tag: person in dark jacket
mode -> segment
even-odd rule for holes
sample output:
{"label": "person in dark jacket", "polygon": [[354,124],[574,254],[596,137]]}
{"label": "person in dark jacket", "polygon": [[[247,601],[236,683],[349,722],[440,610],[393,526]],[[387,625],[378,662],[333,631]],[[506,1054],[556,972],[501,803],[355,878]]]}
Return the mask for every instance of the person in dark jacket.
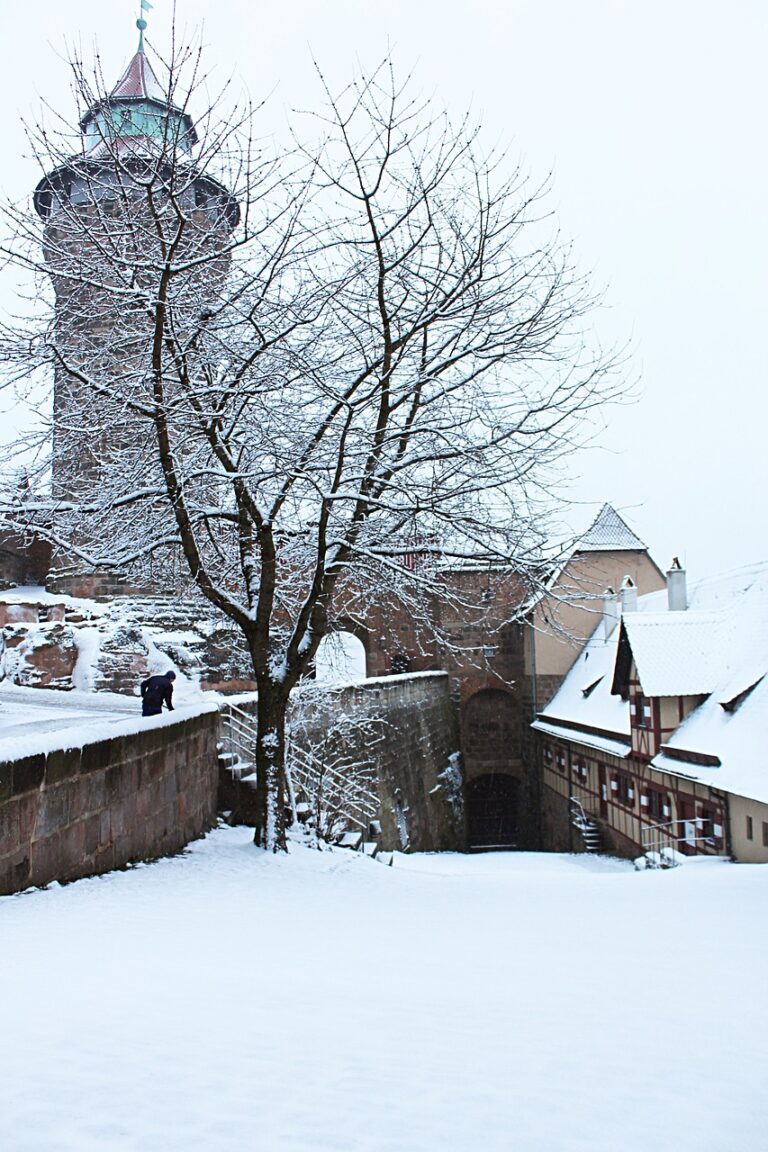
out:
{"label": "person in dark jacket", "polygon": [[173,683],[176,674],[172,669],[163,674],[151,676],[141,683],[140,688],[142,703],[142,716],[149,716],[157,715],[162,712],[163,702],[167,705],[168,710],[173,710]]}

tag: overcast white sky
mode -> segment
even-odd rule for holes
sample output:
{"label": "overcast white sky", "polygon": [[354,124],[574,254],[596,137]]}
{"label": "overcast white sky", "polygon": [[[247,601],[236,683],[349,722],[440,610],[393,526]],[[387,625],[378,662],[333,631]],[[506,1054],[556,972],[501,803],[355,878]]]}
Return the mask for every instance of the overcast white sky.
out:
{"label": "overcast white sky", "polygon": [[[420,88],[458,115],[470,106],[481,119],[488,143],[509,142],[536,179],[553,172],[553,201],[563,233],[573,238],[582,268],[590,268],[609,305],[595,320],[604,344],[634,342],[630,371],[641,375],[641,399],[632,407],[607,413],[602,450],[574,459],[573,493],[584,503],[584,520],[606,499],[623,511],[663,567],[677,553],[694,577],[768,557],[767,379],[763,336],[768,302],[768,169],[764,139],[768,5],[764,0],[511,0],[387,0],[386,5],[349,0],[287,0],[273,5],[235,0],[178,0],[178,24],[193,33],[203,25],[208,65],[222,82],[232,73],[255,98],[271,96],[264,131],[281,128],[283,108],[309,105],[317,94],[310,57],[315,54],[335,88],[348,78],[357,60],[375,64],[391,45],[399,70],[414,70]],[[136,47],[138,0],[37,0],[5,12],[6,55],[0,78],[3,150],[2,191],[20,196],[39,179],[33,163],[25,161],[20,116],[33,117],[42,98],[64,111],[69,101],[65,44],[78,44],[87,57],[98,45],[106,77],[116,80]],[[168,41],[172,0],[153,0],[148,37],[162,50]]]}

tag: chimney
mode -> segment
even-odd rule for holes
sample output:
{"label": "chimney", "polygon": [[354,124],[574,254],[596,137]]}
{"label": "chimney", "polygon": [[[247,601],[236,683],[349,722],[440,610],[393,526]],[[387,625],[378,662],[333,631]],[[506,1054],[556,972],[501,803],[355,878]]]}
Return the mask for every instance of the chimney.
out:
{"label": "chimney", "polygon": [[672,564],[666,574],[668,599],[668,610],[673,611],[684,611],[688,608],[686,571],[681,565],[678,558],[674,557]]}
{"label": "chimney", "polygon": [[625,575],[620,591],[621,609],[622,614],[637,611],[637,588],[635,583],[629,575]]}
{"label": "chimney", "polygon": [[603,594],[603,610],[602,614],[603,638],[606,641],[610,638],[616,626],[619,616],[619,606],[615,591],[609,586]]}

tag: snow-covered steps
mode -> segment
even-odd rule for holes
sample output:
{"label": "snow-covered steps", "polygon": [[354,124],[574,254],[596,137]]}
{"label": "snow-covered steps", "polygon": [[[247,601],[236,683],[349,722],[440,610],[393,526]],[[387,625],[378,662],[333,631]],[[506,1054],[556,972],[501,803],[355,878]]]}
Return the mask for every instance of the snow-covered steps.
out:
{"label": "snow-covered steps", "polygon": [[344,833],[337,841],[337,846],[360,852],[370,859],[375,860],[388,866],[392,866],[394,854],[390,852],[380,851],[378,842],[374,840],[365,840],[362,832],[355,830],[351,830]]}
{"label": "snow-covered steps", "polygon": [[595,819],[586,812],[580,800],[572,795],[569,802],[569,811],[572,827],[581,834],[585,852],[592,854],[599,854],[601,849],[601,837],[599,825]]}
{"label": "snow-covered steps", "polygon": [[363,834],[359,831],[347,831],[338,839],[337,844],[340,847],[350,849],[355,851],[360,850],[363,843]]}
{"label": "snow-covered steps", "polygon": [[634,866],[636,870],[668,869],[678,867],[686,862],[687,857],[672,847],[665,847],[658,851],[649,851],[634,860]]}

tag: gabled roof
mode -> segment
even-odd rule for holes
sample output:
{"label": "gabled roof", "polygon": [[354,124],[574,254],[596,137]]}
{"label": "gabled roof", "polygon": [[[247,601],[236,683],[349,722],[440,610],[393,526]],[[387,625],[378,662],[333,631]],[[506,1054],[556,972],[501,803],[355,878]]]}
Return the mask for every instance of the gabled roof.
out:
{"label": "gabled roof", "polygon": [[[652,767],[686,777],[764,803],[768,803],[768,768],[765,755],[765,735],[768,724],[768,677],[763,677],[732,712],[724,710],[720,702],[721,691],[714,693],[692,713],[675,732],[652,762]],[[700,758],[708,758],[717,763],[701,763]]]}
{"label": "gabled roof", "polygon": [[576,552],[621,551],[646,551],[646,545],[629,527],[612,505],[605,503],[588,530],[576,544]]}
{"label": "gabled roof", "polygon": [[633,659],[644,695],[651,697],[708,695],[717,689],[731,699],[768,670],[768,562],[700,582],[692,587],[687,611],[660,611],[660,593],[641,597],[638,603],[640,611],[623,614],[613,692],[625,692],[630,660]]}
{"label": "gabled roof", "polygon": [[768,803],[768,763],[765,756],[765,734],[768,729],[768,563],[762,563],[692,585],[687,611],[662,611],[666,592],[655,592],[638,598],[638,611],[624,613],[622,625],[606,642],[601,623],[534,727],[559,738],[596,747],[594,732],[617,741],[619,748],[629,733],[629,701],[611,692],[611,682],[628,675],[628,665],[634,659],[645,696],[705,696],[670,737],[650,765],[655,769],[705,783],[733,794]]}
{"label": "gabled roof", "polygon": [[[623,615],[621,647],[625,638],[629,645],[643,692],[648,697],[705,695],[711,693],[722,676],[722,614],[715,612],[667,612],[657,613],[630,612]],[[618,682],[626,671],[626,661],[619,660],[613,690],[619,692],[625,690],[625,684]]]}

